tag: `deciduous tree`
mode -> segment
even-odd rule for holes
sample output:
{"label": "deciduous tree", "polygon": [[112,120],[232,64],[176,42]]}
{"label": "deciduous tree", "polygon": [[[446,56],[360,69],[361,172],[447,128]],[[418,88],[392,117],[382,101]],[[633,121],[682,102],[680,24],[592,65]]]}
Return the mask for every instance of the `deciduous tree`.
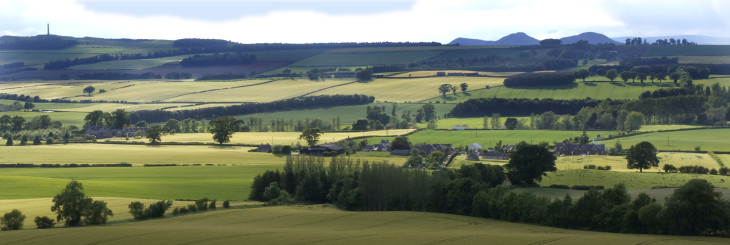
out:
{"label": "deciduous tree", "polygon": [[322,133],[321,129],[314,127],[316,128],[309,128],[305,129],[299,137],[299,139],[303,139],[307,142],[310,147],[314,146],[318,143],[319,139],[319,138],[322,134]]}
{"label": "deciduous tree", "polygon": [[234,131],[234,126],[235,118],[231,117],[221,117],[210,121],[210,131],[213,135],[213,139],[217,142],[222,145],[222,144],[230,142],[230,139]]}
{"label": "deciduous tree", "polygon": [[637,144],[631,147],[628,151],[626,157],[628,163],[627,166],[630,170],[631,169],[639,168],[642,173],[644,168],[648,169],[652,167],[658,167],[659,160],[656,155],[657,154],[657,150],[654,145],[648,142],[644,141]]}
{"label": "deciduous tree", "polygon": [[154,125],[154,126],[149,127],[145,133],[145,138],[149,139],[150,143],[152,144],[156,144],[161,141],[161,136],[163,131],[162,127],[158,125]]}
{"label": "deciduous tree", "polygon": [[529,145],[525,144],[517,147],[519,148],[514,152],[509,162],[505,167],[507,170],[507,176],[513,184],[520,184],[522,183],[533,184],[542,180],[542,176],[546,175],[548,171],[552,172],[556,171],[555,162],[556,158],[554,154],[550,152],[544,147],[536,145]]}
{"label": "deciduous tree", "polygon": [[88,86],[84,88],[83,91],[83,92],[88,94],[89,96],[95,91],[95,87],[91,86]]}

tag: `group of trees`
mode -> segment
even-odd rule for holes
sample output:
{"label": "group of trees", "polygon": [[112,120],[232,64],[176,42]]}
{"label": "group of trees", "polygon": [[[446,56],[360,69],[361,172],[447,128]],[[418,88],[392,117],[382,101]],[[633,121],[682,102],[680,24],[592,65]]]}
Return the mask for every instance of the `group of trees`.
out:
{"label": "group of trees", "polygon": [[229,41],[217,39],[208,39],[186,38],[173,41],[173,46],[178,49],[188,50],[192,52],[203,53],[230,52],[249,52],[254,51],[277,50],[304,49],[328,49],[347,48],[370,47],[406,47],[429,46],[441,46],[441,44],[436,42],[362,42],[358,43],[354,42],[328,43],[306,43],[302,44],[280,43],[267,43],[245,44]]}
{"label": "group of trees", "polygon": [[[695,41],[694,43],[689,41],[685,38],[679,39],[681,38],[673,39],[675,38],[670,38],[668,39],[658,39],[654,41],[655,42],[650,44],[653,45],[696,45]],[[647,39],[643,39],[640,37],[637,37],[633,38],[628,38],[624,41],[626,46],[630,46],[649,45],[649,43]]]}
{"label": "group of trees", "polygon": [[93,111],[87,114],[84,119],[84,129],[92,126],[97,126],[104,127],[112,129],[121,129],[131,126],[130,113],[122,109],[118,109],[110,113],[99,110]]}
{"label": "group of trees", "polygon": [[15,133],[19,132],[23,130],[27,130],[31,131],[36,130],[57,129],[63,126],[60,121],[53,121],[49,115],[43,115],[32,118],[31,121],[27,121],[24,117],[16,115],[17,116],[2,115],[4,116],[0,116],[0,132],[11,132]]}
{"label": "group of trees", "polygon": [[[477,117],[488,116],[492,113],[497,113],[508,116],[523,116],[535,113],[539,114],[548,111],[552,111],[558,114],[575,114],[584,107],[594,107],[603,101],[601,100],[588,99],[570,100],[540,99],[515,99],[493,98],[480,98],[476,99],[470,99],[464,102],[458,103],[451,111],[448,115],[454,117]],[[606,103],[613,105],[623,103],[621,101],[606,99]]]}
{"label": "group of trees", "polygon": [[[364,211],[407,210],[441,212],[576,229],[585,229],[610,232],[682,235],[726,235],[730,228],[730,203],[724,201],[706,180],[692,180],[675,191],[663,206],[643,192],[633,201],[622,184],[602,191],[591,189],[576,201],[570,197],[551,199],[524,192],[518,194],[502,184],[508,177],[513,183],[533,183],[546,171],[554,171],[554,156],[541,146],[522,145],[515,154],[520,156],[518,160],[510,161],[506,174],[502,167],[479,164],[465,165],[458,169],[443,169],[431,172],[420,169],[402,168],[386,163],[377,163],[341,158],[332,158],[329,164],[324,164],[324,159],[304,156],[287,158],[283,171],[268,171],[255,177],[249,199],[279,203],[281,195],[301,203],[332,203],[342,209]],[[548,163],[541,166],[520,166],[537,162]]]}
{"label": "group of trees", "polygon": [[368,104],[374,102],[374,97],[370,96],[354,94],[356,95],[333,95],[311,96],[294,98],[265,103],[254,103],[230,106],[222,107],[213,107],[190,110],[169,111],[157,110],[143,110],[130,113],[130,117],[133,122],[141,121],[152,122],[164,122],[172,118],[179,120],[190,118],[197,120],[225,116],[242,115],[256,113],[271,112],[289,110],[295,110],[307,108],[314,108],[334,106]]}
{"label": "group of trees", "polygon": [[64,220],[66,226],[93,225],[104,224],[107,222],[108,216],[113,216],[113,212],[108,208],[106,202],[95,200],[85,195],[82,184],[76,181],[71,181],[62,192],[56,195],[53,199],[53,205],[50,210],[57,213],[57,221]]}
{"label": "group of trees", "polygon": [[434,105],[430,104],[425,104],[418,108],[415,113],[410,110],[404,110],[399,117],[396,113],[397,104],[393,103],[390,112],[387,111],[385,106],[366,106],[366,117],[355,121],[351,126],[351,130],[355,131],[374,130],[378,130],[388,128],[396,128],[400,129],[407,128],[412,128],[416,123],[434,121],[437,117]]}
{"label": "group of trees", "polygon": [[81,42],[74,38],[65,37],[54,35],[39,35],[30,37],[8,36],[0,37],[0,50],[35,50],[40,49],[44,50],[63,49],[75,46]]}

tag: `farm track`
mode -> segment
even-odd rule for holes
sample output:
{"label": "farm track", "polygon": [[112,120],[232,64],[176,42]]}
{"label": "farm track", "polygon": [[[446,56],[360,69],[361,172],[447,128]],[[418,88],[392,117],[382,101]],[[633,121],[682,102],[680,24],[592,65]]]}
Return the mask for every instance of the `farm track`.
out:
{"label": "farm track", "polygon": [[356,81],[351,82],[342,84],[335,85],[328,87],[313,91],[309,92],[299,96],[297,96],[297,98],[304,97],[308,95],[309,95],[323,91],[337,87],[348,85],[356,83]]}
{"label": "farm track", "polygon": [[199,94],[216,91],[234,89],[248,87],[256,86],[271,83],[276,81],[278,80],[270,80],[263,82],[254,84],[250,84],[238,86],[223,88],[212,89],[200,91],[186,93],[173,96],[166,98],[164,98],[157,100],[151,102],[155,103],[160,103],[166,100],[194,94]]}

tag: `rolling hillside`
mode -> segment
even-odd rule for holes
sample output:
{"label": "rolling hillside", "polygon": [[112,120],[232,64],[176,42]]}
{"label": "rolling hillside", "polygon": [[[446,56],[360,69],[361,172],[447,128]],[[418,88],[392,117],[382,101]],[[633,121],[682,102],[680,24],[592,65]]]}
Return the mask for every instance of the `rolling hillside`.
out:
{"label": "rolling hillside", "polygon": [[403,212],[345,212],[325,205],[319,206],[274,207],[220,210],[197,214],[139,222],[69,229],[27,230],[3,232],[3,242],[15,244],[133,244],[153,241],[169,244],[223,244],[253,241],[258,244],[436,244],[482,244],[486,241],[502,244],[542,244],[546,243],[575,244],[597,243],[604,244],[647,244],[651,243],[674,244],[726,244],[727,240],[723,238],[639,235],[604,233],[570,230],[504,222],[486,219],[435,213]]}

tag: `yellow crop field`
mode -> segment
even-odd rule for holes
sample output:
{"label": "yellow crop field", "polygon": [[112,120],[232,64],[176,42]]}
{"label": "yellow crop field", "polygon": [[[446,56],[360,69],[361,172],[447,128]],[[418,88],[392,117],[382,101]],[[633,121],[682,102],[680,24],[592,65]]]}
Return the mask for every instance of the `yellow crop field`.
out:
{"label": "yellow crop field", "polygon": [[[247,144],[251,145],[266,144],[296,145],[298,143],[306,146],[306,141],[298,139],[300,132],[236,132],[231,138],[231,144]],[[360,132],[328,132],[323,134],[320,138],[320,143],[334,142],[349,138],[359,137],[380,136],[395,136],[410,133],[415,129],[393,129],[391,130],[384,130]],[[162,137],[162,142],[193,143],[214,143],[211,133],[185,133],[183,134],[166,135]],[[116,138],[111,141],[123,141],[126,139],[120,138]]]}
{"label": "yellow crop field", "polygon": [[[269,83],[246,87],[223,89],[209,92],[195,93],[167,99],[160,99],[166,102],[186,102],[190,101],[201,102],[268,102],[296,97],[304,95],[308,93],[334,86],[340,85],[351,82],[353,80],[328,80],[316,82],[305,79],[299,79],[295,80],[279,80]],[[203,86],[198,89],[203,90]]]}

